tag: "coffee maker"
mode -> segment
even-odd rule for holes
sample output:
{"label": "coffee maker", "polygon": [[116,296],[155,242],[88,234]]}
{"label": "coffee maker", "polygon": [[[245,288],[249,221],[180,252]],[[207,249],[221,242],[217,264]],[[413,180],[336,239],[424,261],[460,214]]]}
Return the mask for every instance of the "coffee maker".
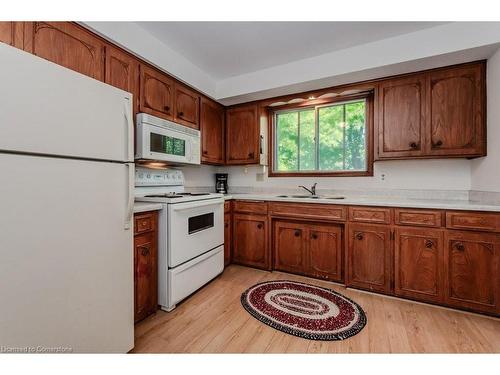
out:
{"label": "coffee maker", "polygon": [[228,192],[228,174],[226,173],[216,173],[215,175],[216,183],[215,188],[217,193],[227,194]]}

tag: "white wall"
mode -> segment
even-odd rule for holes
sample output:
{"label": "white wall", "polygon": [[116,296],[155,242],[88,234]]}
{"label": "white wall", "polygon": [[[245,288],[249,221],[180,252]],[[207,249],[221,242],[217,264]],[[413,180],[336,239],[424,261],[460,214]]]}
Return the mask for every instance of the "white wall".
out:
{"label": "white wall", "polygon": [[[354,190],[375,189],[411,189],[434,190],[469,190],[471,186],[470,161],[461,159],[447,159],[445,160],[409,160],[376,162],[374,166],[374,177],[269,177],[265,175],[263,181],[256,181],[256,174],[262,172],[262,167],[254,166],[247,167],[247,171],[245,175],[245,167],[239,166],[224,168],[229,174],[229,183],[230,187],[281,188],[293,188],[299,185],[311,185],[318,181],[318,189],[347,189]],[[385,179],[381,180],[384,174]]]}
{"label": "white wall", "polygon": [[500,192],[500,49],[488,60],[487,73],[487,157],[481,158],[473,161],[471,173],[472,190],[485,191]]}

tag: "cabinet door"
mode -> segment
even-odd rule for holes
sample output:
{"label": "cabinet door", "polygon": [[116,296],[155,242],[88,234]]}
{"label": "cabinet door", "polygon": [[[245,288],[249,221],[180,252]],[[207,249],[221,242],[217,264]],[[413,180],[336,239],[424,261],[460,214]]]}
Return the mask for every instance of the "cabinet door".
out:
{"label": "cabinet door", "polygon": [[105,78],[105,82],[113,86],[133,94],[133,106],[134,114],[138,112],[139,86],[139,62],[136,58],[113,46],[107,44],[106,49]]}
{"label": "cabinet door", "polygon": [[194,91],[182,85],[175,83],[175,94],[174,98],[175,106],[174,121],[181,124],[192,128],[199,129],[199,95]]}
{"label": "cabinet door", "polygon": [[309,227],[308,236],[308,260],[307,258],[308,267],[307,274],[311,276],[327,279],[333,281],[342,281],[342,229],[340,226],[326,225],[314,225]]}
{"label": "cabinet door", "polygon": [[2,42],[18,48],[23,48],[23,22],[2,21],[0,24],[0,42]]}
{"label": "cabinet door", "polygon": [[157,268],[156,245],[156,240],[157,232],[150,232],[135,236],[134,241],[134,269],[135,291],[135,308],[134,319],[136,322],[144,318],[155,311],[157,306]]}
{"label": "cabinet door", "polygon": [[139,111],[169,120],[173,120],[173,80],[168,76],[155,69],[141,63],[140,68],[140,90]]}
{"label": "cabinet door", "polygon": [[24,45],[24,49],[28,52],[80,73],[102,81],[104,80],[104,71],[105,49],[104,44],[100,39],[81,27],[69,22],[25,22]]}
{"label": "cabinet door", "polygon": [[224,158],[225,154],[224,149],[225,145],[224,112],[224,107],[206,98],[202,97],[201,99],[200,122],[200,126],[202,142],[202,154],[201,159],[203,163],[212,164],[224,164]]}
{"label": "cabinet door", "polygon": [[232,256],[233,262],[264,269],[269,269],[270,264],[269,260],[268,241],[268,229],[267,216],[259,215],[233,214],[233,252]]}
{"label": "cabinet door", "polygon": [[375,138],[378,140],[376,148],[378,155],[378,159],[414,156],[421,156],[424,150],[425,114],[426,103],[425,92],[425,74],[419,74],[405,79],[391,79],[380,84],[378,98],[379,106],[378,111],[377,134]]}
{"label": "cabinet door", "polygon": [[447,231],[446,239],[445,262],[446,277],[445,282],[445,302],[451,305],[486,312],[499,312],[500,286],[499,255],[500,251],[498,235],[482,233],[471,233],[455,231]]}
{"label": "cabinet door", "polygon": [[259,163],[259,142],[260,130],[257,105],[233,108],[226,111],[226,164],[255,164]]}
{"label": "cabinet door", "polygon": [[442,301],[444,289],[443,280],[444,257],[443,234],[442,230],[405,228],[397,228],[395,232],[395,294],[399,296],[433,302],[438,302]]}
{"label": "cabinet door", "polygon": [[224,216],[224,262],[225,266],[229,265],[231,262],[231,245],[232,231],[231,214],[227,212]]}
{"label": "cabinet door", "polygon": [[429,73],[429,80],[430,90],[428,101],[430,117],[428,135],[430,139],[428,143],[430,148],[428,152],[431,155],[483,155],[485,151],[485,67],[483,63]]}
{"label": "cabinet door", "polygon": [[275,221],[273,228],[274,264],[274,269],[282,271],[302,274],[306,273],[307,267],[306,251],[307,231],[306,226],[302,223],[291,222],[287,221]]}
{"label": "cabinet door", "polygon": [[391,241],[390,239],[391,231],[389,226],[381,225],[357,224],[348,224],[348,231],[347,278],[346,283],[347,285],[380,292],[389,293],[391,284]]}

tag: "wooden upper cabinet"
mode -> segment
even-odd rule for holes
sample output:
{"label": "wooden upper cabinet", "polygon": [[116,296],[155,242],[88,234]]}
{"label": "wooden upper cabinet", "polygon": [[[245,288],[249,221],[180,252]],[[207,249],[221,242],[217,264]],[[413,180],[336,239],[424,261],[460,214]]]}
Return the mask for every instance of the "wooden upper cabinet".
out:
{"label": "wooden upper cabinet", "polygon": [[24,30],[24,49],[28,52],[80,73],[102,81],[104,80],[105,62],[105,47],[101,39],[95,36],[78,25],[68,22],[26,22]]}
{"label": "wooden upper cabinet", "polygon": [[174,100],[175,104],[174,121],[181,124],[192,128],[199,129],[199,94],[183,85],[175,83],[174,88]]}
{"label": "wooden upper cabinet", "polygon": [[376,151],[379,158],[390,157],[400,157],[421,156],[424,148],[425,110],[426,102],[425,75],[418,75],[407,78],[399,79],[391,79],[381,83],[378,92],[378,124],[376,134],[378,138],[378,146]]}
{"label": "wooden upper cabinet", "polygon": [[317,277],[339,282],[343,280],[342,269],[342,226],[316,224],[309,226],[308,236],[309,236],[308,242],[309,244],[308,258],[307,262],[308,266],[307,274],[313,277]]}
{"label": "wooden upper cabinet", "polygon": [[138,110],[139,96],[139,61],[131,55],[111,45],[106,45],[105,81],[107,83],[113,86],[133,94],[134,112],[136,114]]}
{"label": "wooden upper cabinet", "polygon": [[2,42],[18,48],[23,48],[23,22],[2,21],[0,24],[0,42]]}
{"label": "wooden upper cabinet", "polygon": [[430,91],[428,101],[430,119],[429,124],[430,148],[428,152],[432,155],[483,155],[485,151],[485,65],[481,63],[456,68],[441,70],[429,73]]}
{"label": "wooden upper cabinet", "polygon": [[173,80],[165,74],[153,68],[143,64],[140,64],[140,90],[139,111],[153,115],[168,120],[173,120],[174,84]]}
{"label": "wooden upper cabinet", "polygon": [[200,126],[202,142],[202,148],[201,159],[203,163],[210,164],[224,164],[225,148],[224,107],[215,102],[204,97],[201,98],[200,113]]}
{"label": "wooden upper cabinet", "polygon": [[347,270],[346,285],[386,293],[391,292],[391,231],[390,226],[382,225],[360,224],[355,223],[348,226],[347,249]]}
{"label": "wooden upper cabinet", "polygon": [[443,297],[444,256],[443,237],[443,231],[435,229],[396,228],[395,233],[395,294],[399,296],[431,302],[441,302]]}
{"label": "wooden upper cabinet", "polygon": [[500,313],[500,241],[497,234],[471,233],[460,231],[447,231],[445,255],[445,302],[450,305],[479,311]]}
{"label": "wooden upper cabinet", "polygon": [[228,109],[226,112],[226,164],[258,164],[260,159],[259,146],[260,129],[258,111],[258,105],[247,105]]}

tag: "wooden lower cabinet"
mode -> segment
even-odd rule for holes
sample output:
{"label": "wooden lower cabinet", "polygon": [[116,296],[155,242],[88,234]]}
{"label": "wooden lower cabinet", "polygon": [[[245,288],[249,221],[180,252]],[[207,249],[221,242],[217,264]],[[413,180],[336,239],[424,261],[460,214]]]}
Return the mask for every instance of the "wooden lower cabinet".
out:
{"label": "wooden lower cabinet", "polygon": [[158,262],[157,249],[158,245],[157,214],[156,210],[151,212],[140,213],[135,215],[134,258],[134,321],[137,322],[154,313],[157,309]]}
{"label": "wooden lower cabinet", "polygon": [[268,241],[268,224],[267,215],[244,214],[236,213],[233,216],[233,234],[232,261],[238,264],[245,265],[268,270],[271,268],[270,255]]}
{"label": "wooden lower cabinet", "polygon": [[474,233],[448,230],[446,235],[445,254],[445,302],[452,306],[490,313],[500,314],[500,239],[498,234]]}
{"label": "wooden lower cabinet", "polygon": [[274,269],[276,270],[294,273],[304,274],[308,268],[306,263],[307,255],[307,230],[303,223],[290,221],[275,221],[273,224]]}
{"label": "wooden lower cabinet", "polygon": [[433,229],[405,228],[395,228],[394,261],[395,266],[394,273],[394,289],[395,295],[428,302],[441,302],[443,298],[444,286],[443,288],[444,276],[444,257],[443,234],[443,230]]}
{"label": "wooden lower cabinet", "polygon": [[225,213],[224,216],[224,265],[227,266],[231,263],[231,253],[232,225],[231,214],[229,213]]}
{"label": "wooden lower cabinet", "polygon": [[377,225],[352,223],[348,225],[347,244],[347,261],[346,286],[355,287],[385,293],[391,293],[391,263],[392,254],[391,227],[384,225]]}

